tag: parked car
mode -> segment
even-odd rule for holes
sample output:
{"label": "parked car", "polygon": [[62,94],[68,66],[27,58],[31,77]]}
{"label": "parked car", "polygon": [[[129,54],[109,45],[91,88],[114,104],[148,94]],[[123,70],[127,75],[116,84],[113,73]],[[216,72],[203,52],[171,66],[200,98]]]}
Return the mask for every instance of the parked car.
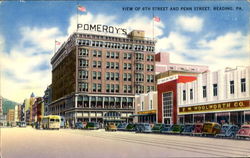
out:
{"label": "parked car", "polygon": [[129,123],[126,127],[126,131],[135,131],[135,124]]}
{"label": "parked car", "polygon": [[216,122],[208,122],[204,123],[202,132],[204,136],[205,135],[215,135],[220,133],[221,129],[221,125]]}
{"label": "parked car", "polygon": [[249,139],[250,135],[250,124],[244,124],[244,126],[243,124],[238,132],[237,131],[236,137],[248,137]]}
{"label": "parked car", "polygon": [[194,129],[193,133],[191,134],[196,135],[202,135],[203,125],[203,123],[196,123]]}
{"label": "parked car", "polygon": [[184,125],[177,124],[173,124],[175,125],[172,125],[170,129],[167,133],[175,134],[179,134],[183,131],[184,127]]}
{"label": "parked car", "polygon": [[96,122],[88,122],[85,128],[91,130],[95,130],[99,129],[99,124]]}
{"label": "parked car", "polygon": [[105,130],[106,131],[117,131],[117,125],[116,127],[115,123],[110,123],[106,125]]}
{"label": "parked car", "polygon": [[161,131],[161,133],[168,133],[169,130],[170,132],[172,125],[168,124],[167,124],[165,124]]}
{"label": "parked car", "polygon": [[117,130],[120,131],[125,131],[126,129],[126,125],[127,127],[128,123],[120,123],[119,125],[118,123]]}
{"label": "parked car", "polygon": [[26,122],[22,121],[17,125],[20,127],[26,127]]}
{"label": "parked car", "polygon": [[195,125],[193,124],[186,124],[185,123],[184,128],[181,134],[186,135],[191,135],[193,132],[195,128]]}
{"label": "parked car", "polygon": [[136,124],[136,132],[141,133],[151,133],[152,132],[151,127],[149,123],[138,123],[140,124]]}
{"label": "parked car", "polygon": [[75,125],[75,129],[84,129],[83,123],[81,122],[76,122]]}
{"label": "parked car", "polygon": [[235,137],[239,129],[240,128],[236,125],[224,124],[221,129],[219,134],[216,134],[217,137]]}
{"label": "parked car", "polygon": [[163,130],[164,124],[158,123],[156,125],[155,123],[152,129],[152,132],[155,133],[161,133],[162,128]]}

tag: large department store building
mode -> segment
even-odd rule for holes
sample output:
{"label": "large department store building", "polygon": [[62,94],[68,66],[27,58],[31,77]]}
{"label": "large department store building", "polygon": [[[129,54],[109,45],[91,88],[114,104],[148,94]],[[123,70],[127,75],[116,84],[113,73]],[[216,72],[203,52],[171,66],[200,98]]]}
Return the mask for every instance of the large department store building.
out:
{"label": "large department store building", "polygon": [[234,69],[228,68],[214,72],[210,72],[204,73],[199,75],[196,80],[186,83],[178,83],[178,89],[178,121],[180,123],[190,123],[212,121],[221,123],[225,123],[242,124],[248,122],[250,123],[250,67],[238,67]]}
{"label": "large department store building", "polygon": [[49,111],[53,114],[57,114],[65,117],[67,121],[71,124],[78,121],[92,121],[105,123],[110,121],[115,122],[132,122],[134,118],[130,117],[134,112],[135,108],[134,102],[135,95],[155,90],[155,59],[154,55],[155,47],[155,41],[144,37],[144,31],[133,31],[126,36],[120,37],[105,35],[86,33],[81,33],[77,32],[72,34],[68,39],[59,49],[51,59],[52,69],[52,82],[51,86],[52,92],[52,101],[49,106]]}

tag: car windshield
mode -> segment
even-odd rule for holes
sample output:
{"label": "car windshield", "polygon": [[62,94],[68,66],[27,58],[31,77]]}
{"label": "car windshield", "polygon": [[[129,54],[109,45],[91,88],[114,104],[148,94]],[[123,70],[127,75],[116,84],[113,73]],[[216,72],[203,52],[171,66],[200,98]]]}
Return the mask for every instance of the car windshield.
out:
{"label": "car windshield", "polygon": [[144,124],[145,127],[149,127],[151,125],[147,124]]}
{"label": "car windshield", "polygon": [[154,127],[161,127],[163,125],[161,124],[155,124]]}
{"label": "car windshield", "polygon": [[226,131],[227,130],[231,127],[227,126],[222,126],[222,129]]}

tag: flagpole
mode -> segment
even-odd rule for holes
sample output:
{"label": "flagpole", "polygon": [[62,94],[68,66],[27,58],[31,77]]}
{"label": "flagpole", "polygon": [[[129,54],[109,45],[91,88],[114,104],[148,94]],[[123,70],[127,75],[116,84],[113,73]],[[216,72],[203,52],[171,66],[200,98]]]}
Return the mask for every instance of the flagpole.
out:
{"label": "flagpole", "polygon": [[153,41],[154,39],[154,20],[155,22],[154,17],[154,10],[153,13]]}
{"label": "flagpole", "polygon": [[77,9],[76,7],[77,13],[77,33],[78,31],[78,11],[79,1],[77,4]]}

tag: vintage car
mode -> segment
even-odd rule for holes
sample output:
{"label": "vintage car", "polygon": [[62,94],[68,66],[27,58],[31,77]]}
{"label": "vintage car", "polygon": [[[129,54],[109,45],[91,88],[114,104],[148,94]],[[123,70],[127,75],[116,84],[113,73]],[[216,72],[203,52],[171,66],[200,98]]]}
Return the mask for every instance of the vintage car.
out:
{"label": "vintage car", "polygon": [[239,129],[240,128],[236,125],[226,124],[224,124],[221,129],[220,133],[215,135],[217,136],[215,137],[235,137]]}
{"label": "vintage car", "polygon": [[203,125],[203,123],[197,123],[193,126],[195,126],[192,134],[195,135],[202,135]]}
{"label": "vintage car", "polygon": [[75,129],[84,129],[83,123],[81,122],[76,122],[75,125]]}
{"label": "vintage car", "polygon": [[215,135],[220,133],[221,129],[221,125],[216,122],[207,122],[203,124],[203,129],[202,131],[203,135]]}
{"label": "vintage car", "polygon": [[120,131],[125,131],[126,129],[126,125],[127,127],[128,123],[121,123],[117,125],[117,130]]}
{"label": "vintage car", "polygon": [[117,125],[116,127],[115,123],[110,123],[106,125],[105,130],[106,131],[117,131]]}
{"label": "vintage car", "polygon": [[135,131],[135,124],[129,123],[126,127],[126,131]]}
{"label": "vintage car", "polygon": [[136,132],[139,133],[151,133],[152,131],[151,127],[149,123],[138,123],[140,124],[136,124]]}
{"label": "vintage car", "polygon": [[165,133],[176,134],[180,134],[183,130],[184,129],[184,125],[177,124],[173,124],[175,125],[172,125],[169,131]]}
{"label": "vintage car", "polygon": [[243,124],[238,132],[237,131],[236,137],[246,137],[250,138],[250,124],[244,124],[244,126]]}
{"label": "vintage car", "polygon": [[185,123],[184,128],[181,134],[186,135],[191,135],[193,132],[195,128],[195,125],[193,124],[186,124]]}
{"label": "vintage car", "polygon": [[99,129],[100,126],[99,125],[97,122],[88,122],[85,128],[86,129],[91,130],[95,130]]}
{"label": "vintage car", "polygon": [[158,123],[156,125],[155,123],[152,129],[152,132],[155,133],[161,133],[162,128],[163,130],[164,124]]}
{"label": "vintage car", "polygon": [[168,133],[169,130],[170,132],[170,130],[172,126],[173,125],[168,124],[164,124],[164,126],[161,131],[161,133]]}

